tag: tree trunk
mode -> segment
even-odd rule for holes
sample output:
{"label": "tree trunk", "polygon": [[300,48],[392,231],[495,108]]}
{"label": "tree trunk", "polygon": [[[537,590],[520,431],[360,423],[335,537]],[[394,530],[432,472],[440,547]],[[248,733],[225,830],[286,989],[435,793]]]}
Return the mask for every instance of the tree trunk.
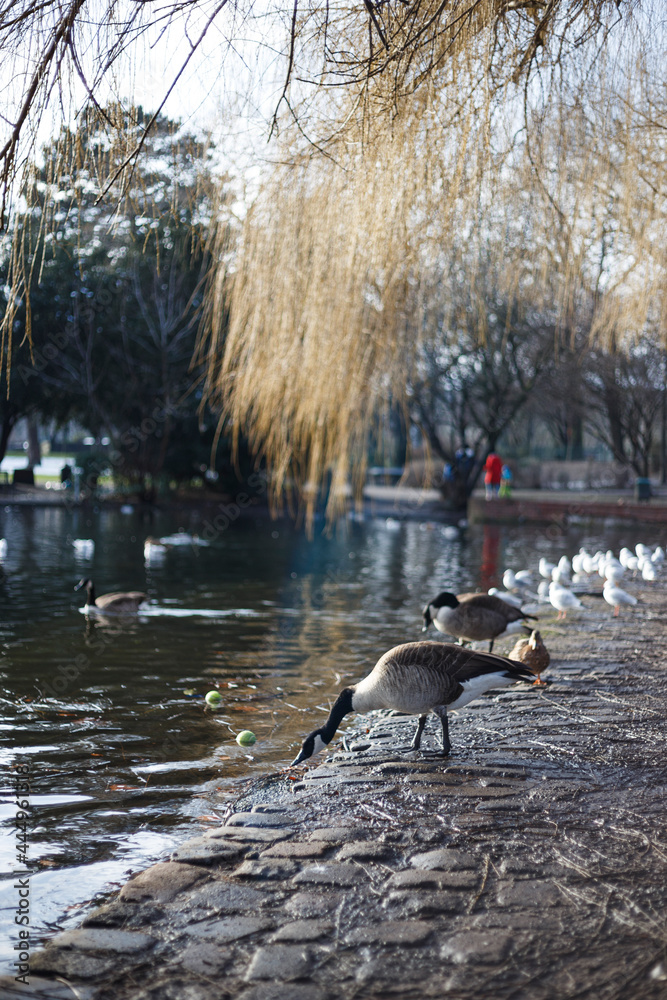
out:
{"label": "tree trunk", "polygon": [[9,438],[14,427],[17,421],[18,415],[14,413],[5,416],[0,433],[0,461],[1,463],[6,454]]}
{"label": "tree trunk", "polygon": [[28,468],[32,469],[36,466],[40,464],[41,458],[38,425],[35,417],[31,415],[27,417],[28,435]]}
{"label": "tree trunk", "polygon": [[568,435],[568,448],[570,460],[575,461],[583,460],[583,422],[581,416],[575,416],[568,423],[567,433]]}

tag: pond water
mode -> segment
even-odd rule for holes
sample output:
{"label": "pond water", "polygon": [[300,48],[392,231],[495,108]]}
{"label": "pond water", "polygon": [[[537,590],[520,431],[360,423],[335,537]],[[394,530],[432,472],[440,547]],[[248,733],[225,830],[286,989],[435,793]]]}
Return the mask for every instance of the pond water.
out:
{"label": "pond water", "polygon": [[[183,840],[220,821],[226,805],[248,777],[288,765],[304,735],[322,721],[340,686],[365,674],[382,652],[399,642],[422,639],[420,610],[425,600],[444,588],[460,591],[498,583],[506,565],[518,569],[578,548],[665,541],[665,533],[610,527],[592,531],[488,526],[465,529],[454,539],[441,524],[376,520],[340,523],[330,538],[320,534],[310,542],[289,523],[251,515],[222,532],[209,546],[177,545],[159,563],[145,566],[143,540],[179,531],[202,532],[205,516],[195,510],[154,512],[0,507],[0,535],[8,540],[8,553],[0,567],[0,748],[5,784],[1,802],[3,859],[0,898],[2,972],[9,971],[16,928],[13,768],[25,768],[30,774],[30,816],[28,828],[32,934],[41,939],[80,920],[84,910]],[[94,579],[98,592],[141,589],[149,594],[148,611],[133,618],[87,618],[80,609],[85,600],[72,587],[84,575]],[[90,537],[96,544],[92,560],[77,559],[72,540]],[[253,730],[258,740],[251,748],[237,746],[235,736],[243,729]],[[223,696],[220,710],[206,709],[204,694],[215,687]]]}

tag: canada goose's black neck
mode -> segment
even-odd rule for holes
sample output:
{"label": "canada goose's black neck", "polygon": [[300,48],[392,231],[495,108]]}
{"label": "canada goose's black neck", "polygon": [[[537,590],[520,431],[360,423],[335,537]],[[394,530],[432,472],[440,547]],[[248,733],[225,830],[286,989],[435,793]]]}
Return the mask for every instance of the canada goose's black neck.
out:
{"label": "canada goose's black neck", "polygon": [[342,690],[332,708],[326,723],[320,731],[322,740],[326,743],[330,743],[334,736],[343,717],[347,714],[353,711],[353,702],[354,688],[349,687]]}
{"label": "canada goose's black neck", "polygon": [[93,582],[89,579],[86,586],[87,592],[87,602],[89,606],[94,606],[96,598],[95,595],[95,588]]}

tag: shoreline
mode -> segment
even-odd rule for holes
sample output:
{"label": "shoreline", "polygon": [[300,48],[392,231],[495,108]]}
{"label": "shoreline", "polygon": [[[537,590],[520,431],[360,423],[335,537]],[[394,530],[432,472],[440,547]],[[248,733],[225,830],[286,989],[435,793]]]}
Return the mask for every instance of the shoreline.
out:
{"label": "shoreline", "polygon": [[[595,602],[562,626],[546,609],[539,628],[552,655],[546,690],[520,684],[471,703],[451,718],[452,754],[445,760],[402,751],[413,734],[414,720],[379,712],[354,717],[339,748],[310,770],[275,772],[250,782],[221,826],[183,843],[170,857],[128,880],[115,899],[87,915],[79,929],[59,934],[30,960],[30,987],[0,978],[0,996],[93,1000],[306,1000],[438,997],[450,993],[465,1000],[488,996],[538,999],[588,994],[608,1000],[659,1000],[667,982],[664,929],[667,900],[665,825],[667,686],[661,649],[663,598],[645,586],[642,605],[616,620]],[[431,719],[425,745],[432,744],[438,729]]]}
{"label": "shoreline", "polygon": [[[667,524],[667,495],[656,495],[645,501],[636,500],[632,491],[566,490],[515,490],[511,498],[496,498],[486,502],[483,492],[478,490],[470,498],[467,510],[451,510],[444,506],[439,490],[372,484],[364,488],[362,509],[358,510],[354,500],[348,498],[347,517],[351,520],[368,518],[386,518],[400,521],[427,520],[453,525],[470,524],[546,524],[562,530],[570,525],[602,522]],[[159,499],[154,503],[116,497],[89,497],[76,501],[66,491],[50,491],[40,487],[19,487],[0,487],[0,505],[7,507],[50,507],[74,510],[95,508],[116,509],[126,506],[136,511],[201,511],[208,514],[239,506],[236,501],[240,495],[246,499],[234,518],[260,515],[279,520],[288,516],[283,512],[272,513],[264,498],[247,498],[244,493],[171,496]],[[324,515],[318,511],[315,518],[322,522]]]}
{"label": "shoreline", "polygon": [[524,523],[557,525],[563,528],[571,524],[586,524],[598,522],[609,522],[667,524],[667,497],[655,496],[646,501],[638,501],[630,491],[607,495],[594,491],[546,492],[548,491],[516,491],[511,499],[497,498],[487,502],[482,495],[474,494],[469,503],[468,516],[471,523],[519,524]]}

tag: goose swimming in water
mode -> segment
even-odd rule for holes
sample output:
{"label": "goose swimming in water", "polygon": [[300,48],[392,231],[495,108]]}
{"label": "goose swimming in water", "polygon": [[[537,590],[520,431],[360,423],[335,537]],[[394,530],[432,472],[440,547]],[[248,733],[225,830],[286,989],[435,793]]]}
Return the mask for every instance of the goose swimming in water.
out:
{"label": "goose swimming in water", "polygon": [[418,750],[428,715],[431,711],[440,718],[442,726],[442,753],[445,757],[451,749],[448,727],[447,707],[458,709],[490,689],[507,686],[519,680],[534,680],[534,675],[527,667],[496,654],[468,650],[454,644],[421,641],[400,645],[386,652],[379,660],[369,675],[357,684],[342,690],[332,708],[326,724],[307,736],[292,766],[299,764],[322,751],[332,740],[342,719],[350,712],[366,712],[377,709],[390,709],[420,717],[410,750]]}
{"label": "goose swimming in water", "polygon": [[148,595],[142,592],[113,592],[96,597],[94,583],[89,579],[83,579],[74,587],[75,591],[86,587],[87,601],[84,607],[85,612],[97,611],[107,613],[130,613],[137,612],[141,604],[146,600]]}
{"label": "goose swimming in water", "polygon": [[494,640],[503,633],[521,631],[525,618],[536,618],[500,598],[489,594],[463,594],[458,596],[448,592],[442,592],[423,608],[423,632],[432,624],[438,631],[452,635],[463,641],[490,640],[489,652],[492,651]]}

